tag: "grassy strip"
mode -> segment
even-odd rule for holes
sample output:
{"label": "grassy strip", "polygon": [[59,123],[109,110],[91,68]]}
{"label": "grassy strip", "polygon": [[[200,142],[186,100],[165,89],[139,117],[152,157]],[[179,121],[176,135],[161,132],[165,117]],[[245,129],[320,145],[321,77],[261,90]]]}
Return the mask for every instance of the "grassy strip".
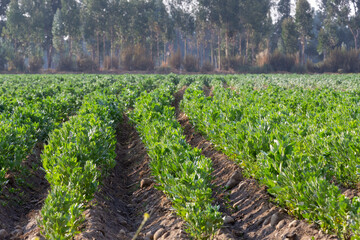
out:
{"label": "grassy strip", "polygon": [[147,147],[149,156],[152,160],[150,166],[153,174],[160,188],[172,202],[172,204],[177,213],[187,224],[187,232],[196,239],[209,239],[222,224],[221,214],[218,210],[218,206],[212,206],[212,200],[211,179],[212,165],[211,160],[201,155],[201,151],[187,144],[180,125],[176,120],[174,108],[170,106],[173,99],[174,85],[170,84],[166,87],[161,87],[150,93],[143,93],[136,102],[134,110],[131,115],[131,119],[137,124],[137,129],[141,134],[143,141]]}
{"label": "grassy strip", "polygon": [[[314,98],[318,101],[325,100],[324,93],[304,93],[313,96],[314,104],[305,104],[301,94],[303,90],[282,92],[278,88],[255,91],[250,88],[243,89],[239,96],[230,90],[219,87],[215,88],[213,98],[205,97],[200,85],[194,85],[186,90],[182,104],[183,109],[197,129],[204,134],[228,155],[238,162],[251,175],[255,177],[268,187],[269,193],[275,196],[279,204],[287,207],[292,214],[316,222],[325,230],[337,233],[339,237],[346,239],[359,239],[359,198],[347,199],[334,184],[329,180],[336,176],[341,180],[356,181],[356,160],[335,161],[327,159],[327,155],[319,154],[319,149],[315,151],[321,138],[315,138],[317,128],[312,129],[311,122],[313,118],[305,119],[309,111],[299,112],[297,116],[294,112],[288,112],[287,106],[292,106],[296,109],[302,106],[308,109],[317,109],[318,105]],[[323,115],[319,114],[314,120],[320,124]],[[303,121],[299,120],[299,115],[303,115]],[[299,100],[300,104],[293,104]],[[351,169],[355,171],[350,173]]]}

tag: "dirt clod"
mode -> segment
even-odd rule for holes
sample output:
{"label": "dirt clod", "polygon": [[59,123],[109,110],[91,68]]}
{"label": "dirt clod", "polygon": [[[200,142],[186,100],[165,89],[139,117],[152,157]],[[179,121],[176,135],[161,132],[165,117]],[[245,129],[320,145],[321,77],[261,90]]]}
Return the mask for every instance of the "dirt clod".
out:
{"label": "dirt clod", "polygon": [[235,187],[241,180],[242,176],[240,172],[238,171],[236,171],[236,172],[232,174],[229,180],[226,184],[226,188],[229,189],[231,189]]}
{"label": "dirt clod", "polygon": [[158,229],[155,233],[153,237],[153,240],[156,240],[163,236],[165,233],[166,232],[164,228],[159,228],[161,229]]}
{"label": "dirt clod", "polygon": [[235,223],[235,219],[230,216],[225,216],[224,219],[224,224],[231,224]]}
{"label": "dirt clod", "polygon": [[271,220],[270,223],[272,227],[276,227],[276,226],[279,222],[281,219],[281,215],[280,217],[279,213],[276,213],[271,216]]}
{"label": "dirt clod", "polygon": [[8,233],[5,229],[1,229],[0,232],[0,239],[6,239],[7,238],[9,234]]}
{"label": "dirt clod", "polygon": [[296,227],[298,226],[299,222],[298,220],[295,220],[293,221],[289,224],[289,228]]}
{"label": "dirt clod", "polygon": [[285,226],[286,225],[286,221],[285,220],[281,220],[276,226],[276,229],[279,230]]}
{"label": "dirt clod", "polygon": [[126,234],[125,230],[123,229],[122,228],[119,232],[119,236],[125,236]]}
{"label": "dirt clod", "polygon": [[152,240],[154,236],[154,234],[151,230],[149,233],[148,231],[145,235],[145,239]]}
{"label": "dirt clod", "polygon": [[296,233],[290,232],[291,233],[286,233],[282,239],[285,240],[295,240],[296,238]]}
{"label": "dirt clod", "polygon": [[269,224],[271,220],[271,217],[269,217],[265,219],[263,223],[263,226],[265,226]]}
{"label": "dirt clod", "polygon": [[17,229],[13,231],[10,233],[10,234],[13,239],[20,237],[22,234],[23,233],[21,229]]}
{"label": "dirt clod", "polygon": [[140,185],[141,188],[146,188],[150,186],[150,185],[154,183],[151,179],[147,178],[145,178],[141,180]]}

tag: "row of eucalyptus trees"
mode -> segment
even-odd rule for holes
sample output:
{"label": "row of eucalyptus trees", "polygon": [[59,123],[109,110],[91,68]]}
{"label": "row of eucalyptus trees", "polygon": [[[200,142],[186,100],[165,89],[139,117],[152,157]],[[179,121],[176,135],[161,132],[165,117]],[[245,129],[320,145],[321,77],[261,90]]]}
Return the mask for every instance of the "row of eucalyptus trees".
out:
{"label": "row of eucalyptus trees", "polygon": [[270,53],[277,49],[285,54],[299,54],[301,63],[305,63],[306,56],[320,59],[333,49],[342,45],[351,48],[358,49],[360,29],[360,0],[321,0],[315,10],[307,0],[296,0],[294,5],[288,0],[168,0],[164,1],[160,0],[0,0],[0,67],[20,57],[46,59],[44,66],[48,68],[54,67],[53,58],[73,58],[85,55],[90,56],[100,67],[106,57],[118,58],[123,50],[139,45],[146,49],[147,55],[158,65],[165,62],[172,53],[179,49],[183,57],[191,54],[201,63],[208,62],[220,68],[223,59],[240,57],[250,64],[255,62],[257,54],[264,52]]}

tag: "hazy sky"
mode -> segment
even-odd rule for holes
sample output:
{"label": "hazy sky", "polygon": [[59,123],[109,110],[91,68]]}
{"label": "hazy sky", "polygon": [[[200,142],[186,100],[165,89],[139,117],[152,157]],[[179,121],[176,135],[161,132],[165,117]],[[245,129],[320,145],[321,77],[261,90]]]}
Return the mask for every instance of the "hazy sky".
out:
{"label": "hazy sky", "polygon": [[315,9],[318,9],[317,5],[316,0],[308,0],[312,7],[315,7]]}
{"label": "hazy sky", "polygon": [[[309,4],[310,2],[311,7],[315,8],[317,11],[318,7],[317,4],[317,0],[308,0]],[[292,0],[292,1],[293,6],[291,7],[295,8],[295,4],[296,0]]]}

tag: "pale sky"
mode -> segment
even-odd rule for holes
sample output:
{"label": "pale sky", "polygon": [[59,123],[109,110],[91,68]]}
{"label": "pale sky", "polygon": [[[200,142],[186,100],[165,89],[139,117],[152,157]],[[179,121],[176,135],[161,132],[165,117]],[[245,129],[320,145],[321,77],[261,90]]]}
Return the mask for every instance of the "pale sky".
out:
{"label": "pale sky", "polygon": [[318,9],[317,5],[316,0],[309,0],[309,2],[313,8],[314,6],[316,10],[317,9]]}

